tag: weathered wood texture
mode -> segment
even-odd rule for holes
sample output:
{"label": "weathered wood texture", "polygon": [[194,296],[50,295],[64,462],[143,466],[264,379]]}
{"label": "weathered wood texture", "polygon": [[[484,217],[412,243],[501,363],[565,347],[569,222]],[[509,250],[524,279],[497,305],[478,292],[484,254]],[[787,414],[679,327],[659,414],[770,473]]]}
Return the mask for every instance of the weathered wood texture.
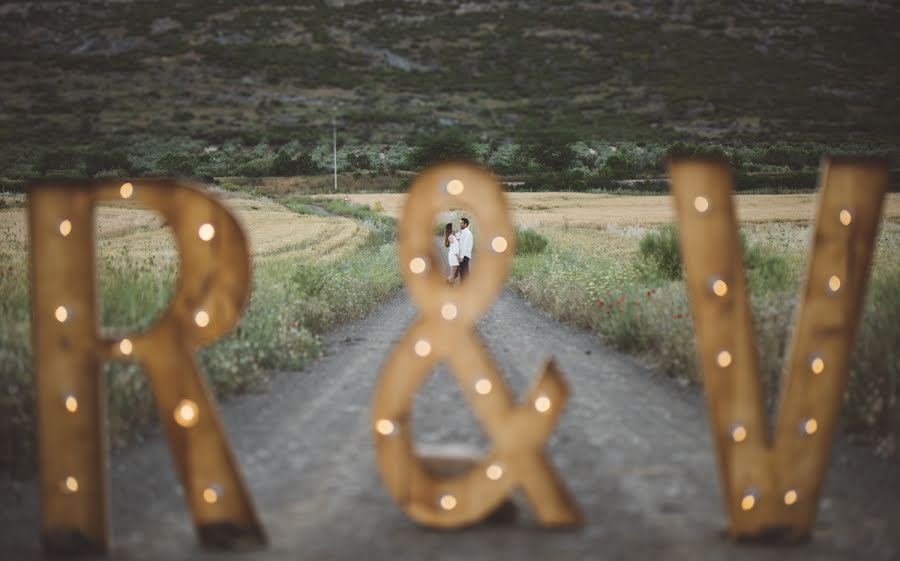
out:
{"label": "weathered wood texture", "polygon": [[[51,553],[106,552],[109,543],[104,392],[101,365],[105,360],[139,360],[146,372],[201,544],[224,547],[264,542],[263,532],[217,413],[211,395],[193,357],[194,350],[218,338],[237,322],[249,294],[250,268],[248,245],[239,224],[221,204],[186,183],[163,180],[123,182],[38,183],[29,189],[29,219],[32,266],[33,344],[35,360],[43,545]],[[103,339],[99,332],[95,279],[95,206],[101,201],[132,200],[160,213],[171,230],[179,252],[181,268],[174,296],[160,318],[144,332]]]}
{"label": "weathered wood texture", "polygon": [[693,313],[699,364],[703,379],[730,535],[736,539],[804,540],[810,537],[846,380],[852,342],[858,322],[881,209],[888,182],[888,168],[883,162],[850,160],[828,161],[823,166],[817,216],[805,284],[784,371],[783,385],[774,436],[770,433],[764,409],[740,240],[733,206],[731,173],[725,161],[675,159],[669,165],[687,285]]}
{"label": "weathered wood texture", "polygon": [[[549,359],[522,404],[516,404],[491,358],[474,331],[475,322],[501,290],[515,250],[515,236],[503,192],[492,175],[470,164],[452,163],[432,167],[421,174],[411,188],[398,228],[399,262],[406,286],[421,314],[390,353],[373,396],[372,425],[379,471],[391,495],[411,518],[425,525],[445,528],[460,527],[484,519],[500,506],[514,489],[521,486],[540,523],[551,527],[578,524],[581,514],[542,449],[562,411],[569,391],[553,361]],[[411,407],[417,389],[439,361],[446,361],[494,447],[481,459],[416,455],[410,423]],[[473,274],[459,288],[448,286],[435,252],[432,231],[434,218],[448,206],[468,208],[479,231],[472,263]]]}

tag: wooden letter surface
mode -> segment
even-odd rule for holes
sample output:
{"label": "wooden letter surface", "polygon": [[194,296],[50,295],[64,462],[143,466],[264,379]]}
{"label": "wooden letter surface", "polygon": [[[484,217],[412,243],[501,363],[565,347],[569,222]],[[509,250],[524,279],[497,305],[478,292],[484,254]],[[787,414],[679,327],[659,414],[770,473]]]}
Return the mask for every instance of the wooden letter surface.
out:
{"label": "wooden letter surface", "polygon": [[888,166],[876,161],[834,160],[823,164],[817,216],[805,284],[785,365],[774,439],[770,438],[758,370],[750,307],[745,282],[741,247],[731,195],[731,176],[727,163],[718,161],[672,160],[669,166],[687,283],[693,313],[697,345],[724,499],[729,516],[729,532],[734,539],[766,539],[789,542],[808,539],[815,517],[818,499],[847,377],[852,342],[860,314],[881,209],[888,182]]}
{"label": "wooden letter surface", "polygon": [[[515,236],[503,193],[493,176],[470,164],[454,163],[435,166],[422,173],[411,187],[399,225],[398,237],[400,266],[408,291],[421,313],[389,355],[373,397],[372,423],[378,466],[390,494],[411,518],[424,525],[447,528],[458,527],[478,522],[499,507],[514,489],[521,486],[540,523],[549,526],[571,525],[581,520],[576,506],[541,448],[559,417],[567,397],[567,387],[552,360],[547,362],[523,404],[516,404],[492,360],[474,331],[474,325],[500,291],[514,253]],[[455,477],[444,477],[433,468],[439,458],[424,459],[415,453],[410,423],[411,406],[416,391],[438,361],[446,361],[494,446],[481,460],[468,462],[468,471]],[[433,219],[448,205],[461,205],[471,210],[479,230],[472,274],[458,289],[448,285],[434,256]]]}
{"label": "wooden letter surface", "polygon": [[[33,185],[28,195],[32,269],[33,342],[36,382],[43,546],[50,553],[104,552],[108,547],[108,509],[105,437],[105,395],[101,364],[110,359],[135,359],[141,361],[150,382],[161,420],[202,545],[231,547],[244,543],[263,543],[264,535],[209,392],[194,359],[193,351],[219,337],[238,320],[249,293],[250,270],[248,244],[236,220],[223,206],[194,187],[176,181],[150,180],[124,183],[108,181]],[[95,206],[101,201],[132,200],[160,213],[173,233],[182,264],[173,300],[157,322],[143,333],[104,340],[99,333],[95,280]]]}

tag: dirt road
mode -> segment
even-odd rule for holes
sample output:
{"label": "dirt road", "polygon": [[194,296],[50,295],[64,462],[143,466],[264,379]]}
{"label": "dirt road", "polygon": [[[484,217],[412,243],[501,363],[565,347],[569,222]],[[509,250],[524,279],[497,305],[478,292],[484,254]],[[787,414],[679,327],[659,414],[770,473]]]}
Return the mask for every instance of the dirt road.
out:
{"label": "dirt road", "polygon": [[[402,294],[363,321],[343,327],[328,337],[328,355],[303,372],[278,375],[269,391],[222,405],[223,418],[271,540],[267,549],[244,553],[202,553],[197,547],[165,445],[157,436],[112,458],[114,559],[342,560],[431,560],[702,559],[849,559],[884,560],[900,558],[900,536],[895,527],[900,518],[900,480],[895,467],[873,459],[864,451],[839,443],[833,457],[812,544],[784,549],[730,545],[720,535],[724,521],[701,397],[696,388],[683,388],[602,345],[591,335],[559,324],[507,291],[478,325],[508,382],[521,396],[542,357],[555,353],[574,394],[549,446],[551,457],[583,508],[587,524],[576,531],[547,531],[536,528],[523,501],[519,520],[512,525],[483,525],[457,532],[437,532],[415,526],[391,501],[377,476],[369,431],[369,402],[381,360],[417,312]],[[450,374],[439,370],[418,395],[413,416],[419,444],[452,441],[486,445]],[[0,496],[0,558],[16,560],[39,558],[37,501],[33,482]]]}

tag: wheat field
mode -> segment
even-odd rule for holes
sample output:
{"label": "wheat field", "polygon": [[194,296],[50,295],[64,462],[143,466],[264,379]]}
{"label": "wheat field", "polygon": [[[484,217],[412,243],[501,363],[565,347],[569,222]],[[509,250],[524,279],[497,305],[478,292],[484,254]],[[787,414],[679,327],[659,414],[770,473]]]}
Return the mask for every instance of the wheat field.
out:
{"label": "wheat field", "polygon": [[[593,226],[651,224],[671,222],[675,217],[670,196],[629,196],[606,194],[549,192],[531,193],[507,193],[508,201],[516,223],[523,226],[552,225]],[[749,194],[736,196],[738,218],[745,222],[805,222],[813,219],[815,204],[815,193],[781,195]],[[375,207],[378,202],[387,214],[396,217],[400,216],[405,194],[391,193],[349,195],[351,201]],[[884,211],[885,218],[892,221],[900,219],[900,194],[893,193],[888,195]],[[336,195],[318,195],[323,198],[334,198]]]}
{"label": "wheat field", "polygon": [[[315,259],[319,261],[332,261],[351,254],[366,242],[367,235],[360,223],[347,218],[332,216],[300,215],[275,202],[240,197],[222,200],[223,204],[235,214],[249,240],[254,260],[289,259]],[[107,254],[118,254],[124,251],[137,258],[154,257],[162,259],[174,259],[176,250],[169,231],[158,214],[132,204],[117,203],[101,205],[96,214],[98,250],[101,256]],[[0,211],[0,254],[7,253],[18,256],[27,252],[27,215],[24,207]]]}

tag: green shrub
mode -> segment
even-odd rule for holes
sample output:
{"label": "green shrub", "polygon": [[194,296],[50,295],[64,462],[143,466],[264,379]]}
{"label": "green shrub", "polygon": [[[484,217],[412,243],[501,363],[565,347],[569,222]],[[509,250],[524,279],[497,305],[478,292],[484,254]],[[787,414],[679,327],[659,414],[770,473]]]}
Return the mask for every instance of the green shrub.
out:
{"label": "green shrub", "polygon": [[265,156],[241,164],[236,170],[238,175],[253,177],[263,177],[273,175],[273,166],[275,158],[271,156]]}
{"label": "green shrub", "polygon": [[[639,259],[636,267],[646,281],[658,280],[673,281],[682,279],[682,261],[677,230],[673,224],[668,224],[658,229],[651,231],[644,235],[639,244]],[[785,257],[761,245],[749,244],[744,231],[740,231],[740,236],[745,272],[750,289],[755,293],[783,290],[788,287],[792,280],[790,267]]]}
{"label": "green shrub", "polygon": [[520,145],[514,144],[504,144],[497,147],[489,157],[487,163],[494,172],[500,174],[510,174],[527,173],[529,170],[529,165],[531,161],[526,151],[522,149]]}
{"label": "green shrub", "polygon": [[62,148],[48,150],[41,153],[35,165],[35,171],[42,176],[53,177],[84,177],[86,173],[83,154],[77,148]]}
{"label": "green shrub", "polygon": [[526,150],[526,156],[538,164],[545,170],[559,172],[566,171],[572,165],[576,158],[576,154],[567,138],[550,138],[527,145]]}
{"label": "green shrub", "polygon": [[741,236],[744,248],[744,261],[748,284],[751,291],[755,293],[763,293],[773,291],[782,291],[787,289],[792,279],[789,265],[785,257],[759,245],[748,245],[744,236]]}
{"label": "green shrub", "polygon": [[672,224],[667,224],[657,230],[651,231],[644,235],[639,244],[640,269],[647,277],[663,280],[677,280],[682,278],[682,261],[676,227]]}
{"label": "green shrub", "polygon": [[198,163],[196,158],[186,153],[176,152],[171,152],[162,156],[156,163],[156,168],[162,175],[171,176],[193,176]]}
{"label": "green shrub", "polygon": [[25,186],[26,182],[22,180],[0,178],[0,192],[19,193],[25,192]]}
{"label": "green shrub", "polygon": [[519,228],[517,232],[516,251],[517,255],[524,255],[537,254],[543,252],[549,244],[549,239],[534,230],[525,228]]}
{"label": "green shrub", "polygon": [[315,162],[309,152],[295,152],[290,149],[285,147],[278,152],[271,164],[270,173],[277,176],[286,176],[307,175],[319,173],[321,169]]}
{"label": "green shrub", "polygon": [[85,170],[87,175],[92,176],[96,176],[102,172],[108,170],[125,170],[125,176],[129,175],[132,166],[125,152],[120,150],[106,151],[104,150],[88,151],[84,157]]}
{"label": "green shrub", "polygon": [[636,176],[641,172],[641,168],[637,162],[629,158],[624,154],[615,154],[606,159],[600,171],[602,177],[610,179],[623,179],[632,178]]}
{"label": "green shrub", "polygon": [[476,156],[473,146],[462,132],[457,129],[447,129],[432,136],[420,137],[416,146],[409,155],[409,164],[416,169],[421,169],[438,162],[458,159],[467,160],[474,160]]}

